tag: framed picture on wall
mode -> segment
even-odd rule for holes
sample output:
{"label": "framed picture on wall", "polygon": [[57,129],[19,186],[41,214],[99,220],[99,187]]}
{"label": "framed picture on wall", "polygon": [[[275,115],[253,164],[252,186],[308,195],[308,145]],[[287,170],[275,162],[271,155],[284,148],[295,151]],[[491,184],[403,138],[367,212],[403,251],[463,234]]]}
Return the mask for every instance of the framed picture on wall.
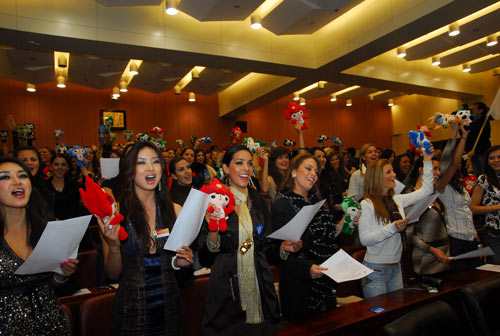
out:
{"label": "framed picture on wall", "polygon": [[112,117],[113,121],[113,126],[112,124],[111,130],[125,130],[126,128],[126,111],[124,110],[113,110],[101,109],[100,112],[100,123],[102,124],[105,119],[109,117]]}

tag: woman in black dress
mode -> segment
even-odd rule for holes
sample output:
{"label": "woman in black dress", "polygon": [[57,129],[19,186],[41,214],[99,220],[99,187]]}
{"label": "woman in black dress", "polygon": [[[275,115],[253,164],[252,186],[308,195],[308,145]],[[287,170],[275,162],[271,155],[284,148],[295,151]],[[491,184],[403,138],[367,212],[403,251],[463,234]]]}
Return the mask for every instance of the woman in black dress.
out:
{"label": "woman in black dress", "polygon": [[125,156],[122,184],[120,185],[118,197],[125,220],[122,224],[128,232],[128,239],[121,243],[118,237],[118,226],[109,226],[98,220],[103,242],[103,251],[105,268],[110,278],[120,279],[119,287],[113,307],[113,334],[118,335],[180,335],[180,293],[174,272],[182,267],[190,267],[192,263],[192,250],[188,247],[184,247],[175,253],[163,249],[166,239],[165,235],[172,227],[177,214],[165,186],[164,167],[160,152],[151,144],[142,142],[134,145]]}

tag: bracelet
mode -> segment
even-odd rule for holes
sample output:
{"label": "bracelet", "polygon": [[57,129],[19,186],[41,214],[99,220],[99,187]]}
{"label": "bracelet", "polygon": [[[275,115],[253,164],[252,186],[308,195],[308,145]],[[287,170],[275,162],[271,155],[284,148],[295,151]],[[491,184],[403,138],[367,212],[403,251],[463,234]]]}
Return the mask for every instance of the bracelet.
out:
{"label": "bracelet", "polygon": [[65,283],[68,279],[68,277],[61,275],[57,273],[54,273],[53,275],[53,279],[57,284],[61,284]]}
{"label": "bracelet", "polygon": [[171,265],[174,270],[180,270],[180,267],[176,266],[175,261],[177,260],[177,256],[174,256],[171,261]]}

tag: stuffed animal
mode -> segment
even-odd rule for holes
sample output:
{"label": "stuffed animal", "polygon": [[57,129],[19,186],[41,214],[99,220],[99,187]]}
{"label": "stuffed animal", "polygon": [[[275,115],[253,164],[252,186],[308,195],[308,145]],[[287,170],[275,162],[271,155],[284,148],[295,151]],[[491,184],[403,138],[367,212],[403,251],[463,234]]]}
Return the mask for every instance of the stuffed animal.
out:
{"label": "stuffed animal", "polygon": [[320,144],[324,144],[328,139],[329,138],[325,135],[323,134],[319,136],[318,135],[317,142]]}
{"label": "stuffed animal", "polygon": [[283,112],[286,119],[289,120],[292,125],[298,130],[302,130],[307,129],[306,119],[308,118],[308,109],[303,106],[294,102],[290,102],[287,107]]}
{"label": "stuffed animal", "polygon": [[126,141],[128,142],[132,141],[134,133],[133,130],[127,129],[123,131],[124,136]]}
{"label": "stuffed animal", "polygon": [[152,139],[151,138],[148,133],[137,133],[136,136],[136,140],[139,142],[148,142]]}
{"label": "stuffed animal", "polygon": [[166,145],[167,145],[166,141],[160,138],[154,137],[150,137],[149,140],[151,143],[161,151],[163,151],[166,149]]}
{"label": "stuffed animal", "polygon": [[243,145],[247,147],[252,153],[256,153],[258,150],[258,149],[263,147],[263,143],[259,141],[255,141],[252,137],[245,137],[243,140]]}
{"label": "stuffed animal", "polygon": [[243,133],[240,127],[238,126],[236,126],[231,129],[231,142],[232,144],[236,144],[241,143],[241,140]]}
{"label": "stuffed animal", "polygon": [[205,137],[202,137],[198,140],[202,143],[205,144],[211,144],[213,142],[211,137],[209,136],[203,136]]}
{"label": "stuffed animal", "polygon": [[341,206],[344,213],[344,222],[342,230],[343,234],[351,235],[355,228],[354,222],[358,219],[361,213],[361,208],[360,204],[351,197],[344,197]]}
{"label": "stuffed animal", "polygon": [[7,131],[9,130],[1,130],[0,133],[0,138],[2,143],[7,143],[8,139],[9,132]]}
{"label": "stuffed animal", "polygon": [[333,135],[335,136],[331,136],[331,138],[330,138],[333,144],[337,146],[342,146],[343,144],[343,142],[341,138],[337,136]]}
{"label": "stuffed animal", "polygon": [[164,131],[161,127],[157,126],[155,126],[150,129],[149,133],[158,138],[163,138],[164,132]]}
{"label": "stuffed animal", "polygon": [[283,142],[283,145],[286,147],[291,147],[295,146],[296,142],[293,140],[287,138],[287,140],[286,138]]}
{"label": "stuffed animal", "polygon": [[424,152],[428,155],[432,155],[432,143],[428,139],[426,136],[425,132],[421,130],[410,130],[408,134],[410,143],[410,147]]}
{"label": "stuffed animal", "polygon": [[175,140],[176,144],[180,147],[183,147],[184,145],[184,141],[181,139],[177,139]]}
{"label": "stuffed animal", "polygon": [[[85,178],[85,189],[79,188],[81,200],[84,205],[90,213],[97,216],[102,219],[105,225],[119,225],[124,219],[123,215],[119,212],[118,203],[114,201],[113,197],[107,193],[87,175]],[[119,232],[119,239],[123,241],[127,239],[128,235],[127,231],[120,225]]]}
{"label": "stuffed animal", "polygon": [[70,157],[75,159],[78,167],[82,168],[86,167],[87,159],[86,161],[87,149],[77,145],[75,145],[66,151],[66,152]]}
{"label": "stuffed animal", "polygon": [[428,119],[430,123],[434,129],[447,128],[451,124],[462,124],[465,126],[469,126],[471,122],[471,114],[469,110],[459,110],[454,114],[449,114],[437,113],[432,117]]}
{"label": "stuffed animal", "polygon": [[68,147],[66,145],[62,144],[57,144],[55,150],[57,154],[66,154],[67,150],[68,152]]}
{"label": "stuffed animal", "polygon": [[235,201],[234,196],[227,186],[221,183],[218,179],[214,178],[210,184],[204,184],[200,190],[209,195],[209,205],[206,212],[211,215],[208,224],[208,230],[212,232],[223,232],[227,231],[227,223],[228,215],[234,211]]}

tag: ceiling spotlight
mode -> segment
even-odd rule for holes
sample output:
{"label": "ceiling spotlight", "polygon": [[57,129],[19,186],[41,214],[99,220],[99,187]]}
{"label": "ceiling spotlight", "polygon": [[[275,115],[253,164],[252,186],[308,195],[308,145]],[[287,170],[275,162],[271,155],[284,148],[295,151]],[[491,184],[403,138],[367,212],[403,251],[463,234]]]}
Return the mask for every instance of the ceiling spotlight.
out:
{"label": "ceiling spotlight", "polygon": [[401,47],[397,49],[397,56],[400,58],[405,58],[407,54],[405,48]]}
{"label": "ceiling spotlight", "polygon": [[57,83],[57,87],[60,88],[64,88],[66,87],[65,80],[66,82],[66,78],[62,75],[58,75],[56,79]]}
{"label": "ceiling spotlight", "polygon": [[471,71],[471,66],[468,64],[463,64],[462,67],[462,71],[467,73]]}
{"label": "ceiling spotlight", "polygon": [[188,101],[191,102],[196,102],[196,96],[194,92],[189,92],[188,97]]}
{"label": "ceiling spotlight", "polygon": [[439,66],[440,64],[440,58],[438,57],[432,57],[432,65],[435,66]]}
{"label": "ceiling spotlight", "polygon": [[320,89],[324,89],[325,85],[325,82],[323,81],[319,81],[317,84],[317,88]]}
{"label": "ceiling spotlight", "polygon": [[63,68],[67,68],[67,60],[64,54],[60,54],[58,57],[58,67]]}
{"label": "ceiling spotlight", "polygon": [[120,97],[120,89],[117,87],[113,87],[112,92],[112,99],[116,100],[117,99]]}
{"label": "ceiling spotlight", "polygon": [[389,99],[388,102],[388,106],[390,107],[394,106],[394,100],[393,99]]}
{"label": "ceiling spotlight", "polygon": [[448,27],[448,34],[451,38],[452,37],[456,36],[460,34],[460,26],[458,24],[454,23],[455,24],[450,24]]}
{"label": "ceiling spotlight", "polygon": [[31,92],[36,92],[36,88],[34,84],[30,83],[27,83],[26,90],[26,91]]}
{"label": "ceiling spotlight", "polygon": [[486,39],[486,46],[488,47],[492,47],[498,44],[498,38],[494,36],[488,36]]}
{"label": "ceiling spotlight", "polygon": [[128,92],[128,90],[127,85],[128,85],[126,80],[121,80],[119,84],[119,92],[124,93]]}
{"label": "ceiling spotlight", "polygon": [[251,18],[251,25],[250,25],[252,29],[257,30],[261,28],[262,28],[261,19],[258,15],[252,15]]}
{"label": "ceiling spotlight", "polygon": [[347,99],[346,102],[346,106],[348,107],[352,106],[352,99]]}
{"label": "ceiling spotlight", "polygon": [[139,71],[138,73],[138,67],[136,63],[135,62],[131,62],[129,68],[129,73],[133,76],[138,75]]}
{"label": "ceiling spotlight", "polygon": [[304,106],[306,105],[306,99],[304,98],[300,98],[300,100],[299,105]]}
{"label": "ceiling spotlight", "polygon": [[334,94],[332,94],[330,98],[330,102],[336,102],[337,100],[337,96]]}
{"label": "ceiling spotlight", "polygon": [[200,75],[200,71],[195,67],[191,72],[191,75],[192,79],[198,79]]}
{"label": "ceiling spotlight", "polygon": [[181,89],[180,87],[176,85],[174,88],[174,91],[176,95],[179,95],[181,93]]}
{"label": "ceiling spotlight", "polygon": [[293,96],[293,100],[295,101],[299,101],[300,99],[300,95],[298,93],[294,93]]}
{"label": "ceiling spotlight", "polygon": [[177,0],[166,0],[166,5],[165,12],[169,15],[173,16],[177,14],[178,14],[177,5]]}

